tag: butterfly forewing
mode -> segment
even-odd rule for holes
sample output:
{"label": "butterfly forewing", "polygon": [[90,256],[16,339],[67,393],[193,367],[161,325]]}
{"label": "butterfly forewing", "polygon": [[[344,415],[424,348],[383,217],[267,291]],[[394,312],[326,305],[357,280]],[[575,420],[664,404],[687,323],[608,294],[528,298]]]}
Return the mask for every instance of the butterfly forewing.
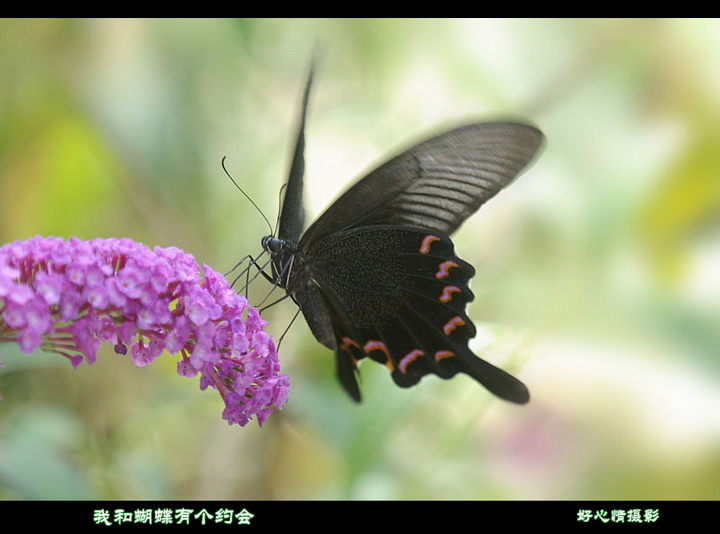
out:
{"label": "butterfly forewing", "polygon": [[434,137],[411,148],[382,165],[354,185],[329,207],[306,231],[300,242],[313,241],[326,234],[351,227],[378,224],[392,224],[418,227],[450,235],[486,201],[490,199],[514,179],[535,155],[543,139],[540,131],[529,125],[506,122],[490,122],[466,125]]}
{"label": "butterfly forewing", "polygon": [[283,204],[280,216],[280,221],[278,237],[284,240],[295,243],[297,242],[303,229],[304,222],[303,191],[304,174],[305,166],[304,153],[305,139],[304,134],[306,115],[309,96],[314,71],[311,69],[305,86],[297,137]]}

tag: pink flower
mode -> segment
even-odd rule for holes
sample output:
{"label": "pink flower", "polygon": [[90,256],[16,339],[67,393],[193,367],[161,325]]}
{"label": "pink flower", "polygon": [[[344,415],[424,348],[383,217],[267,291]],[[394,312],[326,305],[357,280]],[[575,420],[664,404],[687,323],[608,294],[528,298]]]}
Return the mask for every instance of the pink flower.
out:
{"label": "pink flower", "polygon": [[266,323],[244,298],[233,291],[223,276],[204,265],[201,270],[192,256],[174,248],[152,250],[129,239],[98,239],[87,241],[39,237],[0,246],[0,342],[17,342],[22,352],[31,353],[38,348],[66,356],[75,368],[84,360],[93,365],[101,342],[113,342],[117,354],[129,354],[137,366],[148,365],[165,351],[181,355],[177,367],[179,376],[200,376],[200,389],[213,388],[219,392],[225,403],[223,417],[230,424],[244,425],[255,415],[261,427],[274,408],[280,408],[287,401],[288,378],[281,374],[274,342],[263,330]]}

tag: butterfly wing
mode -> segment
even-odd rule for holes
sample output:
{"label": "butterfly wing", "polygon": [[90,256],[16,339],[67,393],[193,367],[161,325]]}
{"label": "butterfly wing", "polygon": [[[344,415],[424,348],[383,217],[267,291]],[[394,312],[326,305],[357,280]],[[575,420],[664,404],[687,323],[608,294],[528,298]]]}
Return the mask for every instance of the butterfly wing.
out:
{"label": "butterfly wing", "polygon": [[332,325],[336,351],[338,378],[351,396],[359,401],[360,395],[355,376],[358,360],[368,357],[387,366],[395,382],[402,387],[414,386],[425,374],[433,373],[443,378],[449,378],[460,372],[470,375],[499,397],[518,403],[527,402],[529,396],[526,387],[512,376],[475,356],[468,348],[468,340],[475,336],[475,328],[464,311],[473,297],[467,283],[474,273],[473,267],[456,256],[451,239],[438,232],[431,233],[412,227],[378,225],[356,228],[327,235],[314,243],[304,254],[305,268],[312,273],[313,284],[324,301],[323,311]]}
{"label": "butterfly wing", "polygon": [[311,225],[302,237],[301,242],[312,242],[328,234],[352,227],[379,224],[407,225],[450,235],[483,204],[511,182],[534,157],[543,141],[543,135],[539,130],[529,125],[510,122],[489,122],[470,124],[436,136],[409,149],[380,166],[345,192]]}
{"label": "butterfly wing", "polygon": [[278,233],[279,238],[288,242],[297,243],[304,226],[303,185],[305,168],[304,151],[305,142],[304,133],[307,108],[309,96],[313,75],[313,68],[311,67],[306,83],[304,92],[297,138],[281,212]]}
{"label": "butterfly wing", "polygon": [[[368,357],[388,365],[397,384],[408,387],[430,372],[447,379],[460,371],[469,374],[498,396],[516,402],[526,402],[529,396],[524,385],[507,373],[474,356],[466,344],[476,331],[463,309],[473,296],[466,284],[474,272],[471,266],[455,256],[449,236],[479,207],[514,179],[535,155],[544,137],[534,126],[505,122],[471,124],[442,134],[416,145],[379,167],[348,190],[301,236],[304,218],[302,199],[304,164],[304,127],[312,70],[305,89],[300,126],[277,235],[283,247],[272,254],[276,273],[283,273],[281,284],[299,305],[315,337],[324,345],[336,351],[339,380],[354,399],[361,399],[355,376],[357,360]],[[419,262],[427,240],[440,242]]]}

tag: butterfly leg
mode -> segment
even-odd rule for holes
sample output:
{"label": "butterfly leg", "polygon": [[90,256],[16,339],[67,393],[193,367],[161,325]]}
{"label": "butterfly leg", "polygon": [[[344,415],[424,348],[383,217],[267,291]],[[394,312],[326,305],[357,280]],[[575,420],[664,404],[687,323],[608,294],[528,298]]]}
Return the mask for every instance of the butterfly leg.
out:
{"label": "butterfly leg", "polygon": [[[264,253],[256,260],[251,254],[246,256],[224,275],[227,276],[240,267],[248,258],[250,261],[247,267],[240,272],[233,280],[229,286],[234,287],[238,280],[244,276],[246,277],[246,281],[244,288],[245,297],[248,298],[248,290],[250,283],[256,279],[259,274],[262,274],[269,282],[274,283],[272,277],[265,272],[265,269],[272,260],[267,261],[262,265],[258,262]],[[259,272],[251,278],[250,275],[251,266],[255,266]]]}

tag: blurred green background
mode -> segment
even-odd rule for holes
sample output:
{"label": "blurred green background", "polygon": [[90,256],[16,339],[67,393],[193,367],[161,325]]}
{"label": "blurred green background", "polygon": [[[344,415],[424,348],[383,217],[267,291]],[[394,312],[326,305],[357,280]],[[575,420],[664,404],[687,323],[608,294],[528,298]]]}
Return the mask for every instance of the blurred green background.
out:
{"label": "blurred green background", "polygon": [[[409,391],[396,388],[381,365],[362,366],[364,403],[355,406],[335,383],[333,354],[315,343],[303,321],[296,321],[283,343],[279,358],[291,382],[290,402],[264,426],[229,427],[221,418],[222,402],[214,392],[199,392],[197,381],[178,377],[169,355],[140,370],[105,348],[95,365],[74,369],[60,357],[39,353],[27,357],[8,344],[1,347],[0,391],[0,498],[15,499],[719,499],[720,490],[720,22],[716,20],[212,20],[5,20],[0,21],[0,243],[42,235],[133,238],[150,246],[178,246],[223,273],[247,254],[258,254],[267,224],[222,172],[220,160],[227,155],[227,169],[274,223],[280,186],[286,178],[302,89],[314,49],[320,57],[308,116],[306,201],[310,219],[374,162],[446,125],[479,118],[520,117],[540,125],[549,140],[543,155],[529,171],[464,225],[455,236],[459,255],[476,266],[470,315],[477,323],[476,352],[518,375],[531,388],[532,402],[522,408],[498,401],[464,375],[447,382],[430,376]],[[269,331],[279,338],[296,310],[288,300],[268,311]],[[259,300],[270,287],[260,279],[251,290]]]}

